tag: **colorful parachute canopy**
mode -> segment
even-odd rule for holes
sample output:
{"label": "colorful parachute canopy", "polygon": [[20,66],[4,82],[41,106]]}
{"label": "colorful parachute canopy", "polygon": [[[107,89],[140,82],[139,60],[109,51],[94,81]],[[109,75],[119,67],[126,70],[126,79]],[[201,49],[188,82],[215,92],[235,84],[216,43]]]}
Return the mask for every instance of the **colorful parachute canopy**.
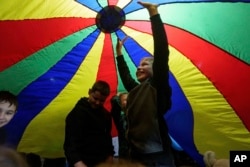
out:
{"label": "colorful parachute canopy", "polygon": [[[94,81],[100,79],[107,80],[111,86],[112,90],[111,96],[125,90],[116,69],[115,50],[116,38],[123,39],[126,35],[130,36],[124,45],[123,52],[132,74],[135,74],[136,67],[142,57],[153,53],[153,43],[148,13],[134,0],[110,0],[104,1],[82,0],[77,1],[69,0],[46,1],[38,0],[34,1],[26,0],[21,1],[16,0],[8,1],[1,0],[0,9],[0,89],[10,90],[17,95],[20,103],[17,114],[10,124],[5,127],[8,133],[8,138],[7,142],[22,152],[33,152],[45,157],[64,157],[63,149],[65,118],[80,97],[87,95],[88,90]],[[250,62],[250,30],[250,5],[249,0],[236,1],[194,0],[150,0],[154,2],[160,4],[159,9],[167,33],[170,46],[170,81],[173,91],[173,106],[165,116],[169,128],[169,132],[174,141],[200,164],[202,165],[202,154],[208,150],[214,150],[218,157],[229,157],[229,150],[250,150],[250,119],[248,115],[250,110],[250,70],[249,66]],[[124,24],[111,32],[103,32],[101,28],[96,25],[98,12],[108,6],[116,6],[124,12]],[[110,109],[109,98],[105,106]],[[113,127],[113,136],[117,135],[116,129]]]}

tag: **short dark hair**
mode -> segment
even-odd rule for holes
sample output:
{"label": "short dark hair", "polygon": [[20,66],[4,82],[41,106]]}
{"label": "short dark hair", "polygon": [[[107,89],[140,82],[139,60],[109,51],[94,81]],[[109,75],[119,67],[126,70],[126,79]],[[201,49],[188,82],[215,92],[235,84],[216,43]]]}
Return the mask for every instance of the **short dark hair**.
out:
{"label": "short dark hair", "polygon": [[91,89],[92,92],[98,91],[104,96],[108,96],[110,93],[110,87],[108,83],[105,81],[99,80],[95,82]]}
{"label": "short dark hair", "polygon": [[16,110],[18,106],[18,101],[17,96],[16,96],[12,93],[8,91],[3,90],[1,91],[0,92],[0,102],[9,102],[11,107],[11,105],[14,105],[16,106]]}

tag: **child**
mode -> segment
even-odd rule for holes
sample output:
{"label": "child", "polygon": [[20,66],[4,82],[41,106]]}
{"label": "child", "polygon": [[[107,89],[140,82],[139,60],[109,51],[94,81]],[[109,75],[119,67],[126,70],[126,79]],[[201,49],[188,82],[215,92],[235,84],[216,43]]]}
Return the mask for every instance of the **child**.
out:
{"label": "child", "polygon": [[6,133],[3,127],[9,123],[12,119],[16,113],[18,105],[18,101],[16,96],[8,91],[0,91],[0,145],[5,143],[6,137]]}
{"label": "child", "polygon": [[129,144],[129,155],[132,161],[138,161],[147,166],[154,167],[162,166],[163,167],[175,167],[171,145],[171,141],[168,133],[168,129],[163,115],[171,108],[171,96],[172,92],[169,83],[169,69],[168,62],[169,54],[168,43],[166,33],[158,11],[158,5],[139,1],[138,3],[147,9],[150,17],[154,42],[154,56],[149,56],[142,59],[137,69],[136,74],[137,80],[141,83],[135,81],[130,74],[129,70],[121,52],[122,45],[127,38],[125,38],[117,43],[116,47],[118,68],[123,84],[129,93],[127,101],[127,108],[126,113],[128,125],[126,136]]}
{"label": "child", "polygon": [[230,162],[229,159],[216,159],[216,157],[215,152],[211,151],[206,151],[204,154],[203,159],[206,166],[207,167],[228,167],[230,166]]}
{"label": "child", "polygon": [[64,147],[65,155],[69,164],[69,167],[92,167],[102,162],[109,161],[113,160],[114,151],[113,149],[111,132],[112,120],[111,114],[103,106],[106,100],[110,93],[110,87],[108,83],[104,81],[96,81],[88,93],[89,97],[82,97],[77,103],[73,109],[66,118],[65,136]]}
{"label": "child", "polygon": [[18,153],[14,150],[6,147],[0,146],[0,167],[28,167],[28,165],[24,158]]}
{"label": "child", "polygon": [[122,92],[124,93],[119,93],[116,95],[112,97],[111,102],[112,107],[111,110],[111,114],[113,118],[116,128],[118,132],[118,140],[119,146],[118,153],[119,159],[127,159],[128,157],[127,151],[128,147],[126,138],[125,137],[125,132],[127,123],[126,120],[125,114],[127,99],[128,93],[126,92]]}

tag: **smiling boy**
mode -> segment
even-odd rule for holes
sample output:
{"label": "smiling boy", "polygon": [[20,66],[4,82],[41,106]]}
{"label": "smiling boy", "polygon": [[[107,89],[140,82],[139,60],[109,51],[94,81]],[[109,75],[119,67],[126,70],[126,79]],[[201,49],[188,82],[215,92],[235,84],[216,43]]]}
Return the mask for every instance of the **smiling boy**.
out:
{"label": "smiling boy", "polygon": [[127,37],[121,40],[119,38],[116,47],[118,69],[123,85],[129,93],[128,95],[126,109],[125,113],[127,120],[126,138],[128,142],[128,148],[129,157],[132,161],[136,161],[140,162],[148,167],[175,167],[171,145],[171,141],[168,134],[168,128],[164,116],[167,111],[171,108],[171,101],[172,89],[169,83],[169,67],[168,62],[170,53],[168,47],[168,42],[167,35],[165,31],[164,25],[158,12],[158,5],[147,2],[138,1],[139,4],[147,9],[150,17],[152,33],[154,42],[153,43],[154,51],[153,55],[146,55],[141,60],[137,68],[135,80],[131,75],[128,66],[122,54],[122,47]]}
{"label": "smiling boy", "polygon": [[16,96],[10,92],[8,91],[0,91],[0,144],[4,144],[6,136],[6,133],[3,127],[9,123],[12,119],[16,113],[18,105],[18,101]]}

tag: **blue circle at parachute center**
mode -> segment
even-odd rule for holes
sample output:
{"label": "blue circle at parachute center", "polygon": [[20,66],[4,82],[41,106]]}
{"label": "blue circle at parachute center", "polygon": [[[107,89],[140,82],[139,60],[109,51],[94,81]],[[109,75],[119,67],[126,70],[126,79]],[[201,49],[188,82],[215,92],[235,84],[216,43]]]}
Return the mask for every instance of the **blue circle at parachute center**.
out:
{"label": "blue circle at parachute center", "polygon": [[98,12],[95,20],[96,22],[97,27],[103,32],[106,33],[111,33],[116,31],[122,27],[124,25],[125,21],[125,15],[124,11],[120,8],[116,6],[112,5],[102,8],[103,9]]}

